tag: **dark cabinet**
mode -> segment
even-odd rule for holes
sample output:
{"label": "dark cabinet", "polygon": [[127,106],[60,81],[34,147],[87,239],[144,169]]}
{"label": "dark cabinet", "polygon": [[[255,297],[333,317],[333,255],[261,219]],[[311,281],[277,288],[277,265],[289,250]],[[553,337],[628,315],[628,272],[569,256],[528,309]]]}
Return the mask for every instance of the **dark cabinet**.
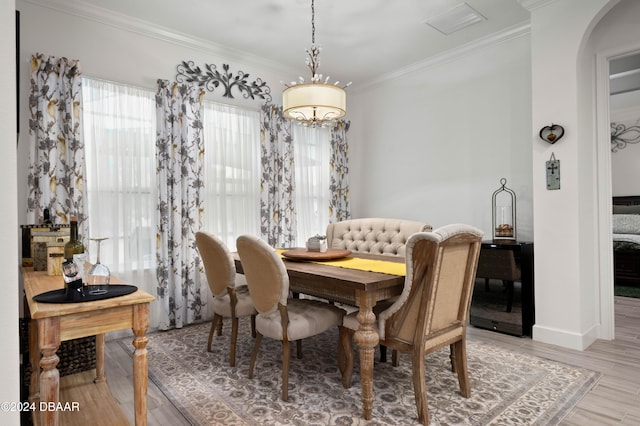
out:
{"label": "dark cabinet", "polygon": [[[532,328],[535,320],[534,291],[533,242],[502,242],[484,241],[482,245],[478,268],[481,272],[476,279],[471,305],[470,318],[471,325],[482,328],[518,336],[531,336]],[[513,265],[508,264],[514,261],[517,269],[517,280],[510,282],[510,276],[506,271],[513,270]],[[505,256],[495,256],[500,254]]]}
{"label": "dark cabinet", "polygon": [[614,256],[615,282],[616,285],[629,286],[640,286],[640,251],[635,250],[614,250]]}

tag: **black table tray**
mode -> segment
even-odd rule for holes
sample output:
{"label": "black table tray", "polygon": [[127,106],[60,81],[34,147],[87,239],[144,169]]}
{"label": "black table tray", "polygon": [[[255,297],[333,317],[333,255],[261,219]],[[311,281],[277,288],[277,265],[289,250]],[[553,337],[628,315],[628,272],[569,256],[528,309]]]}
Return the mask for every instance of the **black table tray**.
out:
{"label": "black table tray", "polygon": [[102,300],[130,294],[136,291],[138,288],[132,285],[122,285],[118,284],[116,285],[109,285],[107,293],[95,295],[88,293],[92,286],[85,286],[85,296],[78,300],[67,300],[65,289],[58,289],[39,294],[33,297],[34,301],[46,303],[75,303]]}

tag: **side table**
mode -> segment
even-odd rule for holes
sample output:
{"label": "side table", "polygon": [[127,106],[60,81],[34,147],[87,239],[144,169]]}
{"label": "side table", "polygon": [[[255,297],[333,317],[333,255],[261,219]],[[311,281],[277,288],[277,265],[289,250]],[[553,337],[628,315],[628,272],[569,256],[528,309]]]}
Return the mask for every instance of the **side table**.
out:
{"label": "side table", "polygon": [[[29,390],[29,400],[38,409],[32,412],[34,425],[45,426],[99,424],[127,424],[128,420],[106,383],[104,368],[104,355],[105,333],[123,329],[132,329],[134,334],[133,377],[135,426],[145,426],[147,422],[148,357],[146,332],[149,326],[149,307],[155,297],[139,289],[132,294],[96,301],[61,303],[45,303],[32,300],[35,295],[62,288],[62,277],[47,275],[46,271],[35,272],[30,268],[22,267],[22,275],[30,320],[29,331],[29,352],[31,364],[31,374]],[[56,354],[61,342],[85,336],[96,336],[96,370],[66,376],[61,379],[57,367],[59,359]],[[61,403],[63,407],[71,406],[69,410],[48,409],[59,407]]]}

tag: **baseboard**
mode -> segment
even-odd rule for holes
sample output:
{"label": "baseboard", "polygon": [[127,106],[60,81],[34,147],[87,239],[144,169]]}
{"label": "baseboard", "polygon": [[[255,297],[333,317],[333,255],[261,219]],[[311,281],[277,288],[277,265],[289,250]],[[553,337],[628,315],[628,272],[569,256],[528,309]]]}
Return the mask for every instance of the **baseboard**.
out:
{"label": "baseboard", "polygon": [[571,349],[582,351],[589,347],[598,337],[598,333],[597,326],[593,326],[586,333],[577,333],[566,330],[555,329],[555,328],[541,326],[537,324],[533,326],[532,335],[532,340]]}

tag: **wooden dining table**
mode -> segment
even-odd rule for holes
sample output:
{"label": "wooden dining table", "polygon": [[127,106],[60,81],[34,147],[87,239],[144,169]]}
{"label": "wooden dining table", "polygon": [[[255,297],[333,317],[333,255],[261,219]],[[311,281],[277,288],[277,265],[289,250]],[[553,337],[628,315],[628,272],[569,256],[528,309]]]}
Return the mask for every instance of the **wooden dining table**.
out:
{"label": "wooden dining table", "polygon": [[[289,260],[285,258],[284,263],[287,269],[291,291],[350,305],[355,306],[360,310],[357,316],[360,325],[354,336],[354,340],[359,350],[362,393],[363,417],[367,420],[371,420],[374,394],[373,389],[373,370],[375,349],[379,342],[379,336],[374,326],[376,318],[373,312],[373,307],[380,301],[399,295],[402,291],[406,277],[398,275],[354,269],[350,269],[326,264],[320,261]],[[366,259],[382,260],[397,263],[404,263],[404,258],[400,257],[359,253],[353,253],[348,256]],[[233,253],[238,274],[244,272],[238,254]]]}

